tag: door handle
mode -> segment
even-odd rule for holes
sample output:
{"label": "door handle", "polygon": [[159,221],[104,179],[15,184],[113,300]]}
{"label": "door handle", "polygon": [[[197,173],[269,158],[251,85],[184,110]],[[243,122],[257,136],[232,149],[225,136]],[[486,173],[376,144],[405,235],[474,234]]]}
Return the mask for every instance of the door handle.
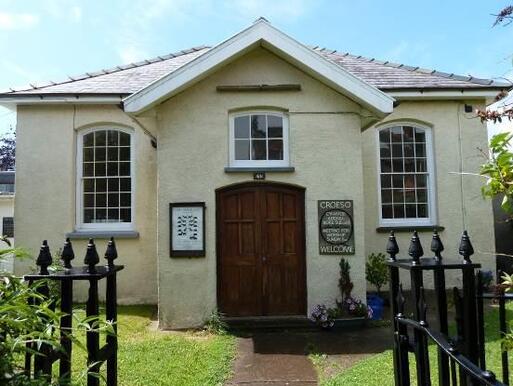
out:
{"label": "door handle", "polygon": [[267,259],[267,257],[266,256],[262,256],[262,261],[265,263]]}

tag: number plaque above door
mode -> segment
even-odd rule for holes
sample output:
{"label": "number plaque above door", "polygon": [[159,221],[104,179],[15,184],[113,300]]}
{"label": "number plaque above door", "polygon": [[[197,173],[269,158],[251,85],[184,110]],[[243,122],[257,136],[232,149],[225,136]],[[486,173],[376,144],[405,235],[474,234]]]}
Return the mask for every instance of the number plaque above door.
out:
{"label": "number plaque above door", "polygon": [[188,203],[170,203],[170,257],[205,257],[205,202],[190,202]]}

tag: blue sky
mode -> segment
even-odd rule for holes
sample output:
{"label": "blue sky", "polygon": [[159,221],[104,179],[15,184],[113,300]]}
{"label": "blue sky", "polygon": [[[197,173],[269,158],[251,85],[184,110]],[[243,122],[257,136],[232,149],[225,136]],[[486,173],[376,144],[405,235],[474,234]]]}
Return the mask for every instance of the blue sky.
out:
{"label": "blue sky", "polygon": [[[172,52],[203,44],[214,45],[247,26],[259,16],[263,16],[280,29],[302,42],[372,57],[451,72],[491,78],[509,77],[513,80],[513,26],[492,28],[495,13],[513,1],[485,0],[433,0],[420,2],[408,0],[287,0],[0,0],[0,75],[0,89],[51,80],[58,81],[65,77]],[[15,122],[15,114],[0,108],[0,132]]]}

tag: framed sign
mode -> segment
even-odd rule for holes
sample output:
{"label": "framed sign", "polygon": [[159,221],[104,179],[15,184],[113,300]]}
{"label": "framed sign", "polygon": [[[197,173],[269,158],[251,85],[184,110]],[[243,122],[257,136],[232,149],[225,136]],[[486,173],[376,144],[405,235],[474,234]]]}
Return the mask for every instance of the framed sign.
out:
{"label": "framed sign", "polygon": [[354,237],[353,210],[353,200],[318,200],[318,206],[319,228],[319,253],[326,255],[348,255],[355,254]]}
{"label": "framed sign", "polygon": [[205,256],[205,202],[193,202],[191,203],[170,203],[170,257],[201,257]]}

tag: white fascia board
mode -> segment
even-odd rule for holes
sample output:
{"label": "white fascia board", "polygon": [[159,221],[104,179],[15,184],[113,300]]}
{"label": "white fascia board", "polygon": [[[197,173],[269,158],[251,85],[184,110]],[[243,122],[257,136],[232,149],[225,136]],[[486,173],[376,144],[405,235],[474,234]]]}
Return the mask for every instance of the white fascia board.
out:
{"label": "white fascia board", "polygon": [[461,100],[484,99],[489,103],[492,103],[496,96],[499,94],[500,90],[494,89],[478,90],[480,89],[457,89],[455,90],[423,90],[401,91],[392,91],[388,92],[385,90],[386,93],[399,101],[404,100]]}
{"label": "white fascia board", "polygon": [[81,96],[79,93],[76,97],[72,95],[68,96],[57,95],[59,96],[52,96],[50,93],[45,95],[28,95],[18,96],[14,95],[11,97],[0,97],[0,106],[12,109],[19,105],[51,104],[120,104],[123,98],[119,96]]}
{"label": "white fascia board", "polygon": [[139,113],[178,93],[190,85],[204,78],[228,61],[233,60],[257,46],[262,46],[276,53],[316,78],[358,102],[370,110],[380,115],[385,115],[392,112],[394,99],[368,83],[357,77],[270,25],[267,21],[261,20],[231,38],[225,41],[173,72],[161,78],[125,99],[124,104],[125,111],[131,113]]}

